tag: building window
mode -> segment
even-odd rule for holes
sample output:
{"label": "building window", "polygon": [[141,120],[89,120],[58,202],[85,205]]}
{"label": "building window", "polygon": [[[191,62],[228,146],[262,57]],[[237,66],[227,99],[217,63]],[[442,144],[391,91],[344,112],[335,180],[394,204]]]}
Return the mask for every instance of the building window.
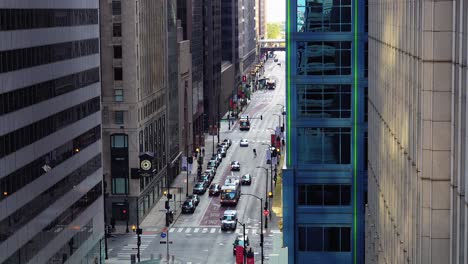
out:
{"label": "building window", "polygon": [[121,59],[122,57],[122,46],[118,45],[117,46],[113,46],[114,59]]}
{"label": "building window", "polygon": [[329,1],[297,1],[297,32],[351,32],[351,0],[331,0]]}
{"label": "building window", "polygon": [[123,102],[124,100],[123,93],[123,89],[115,89],[114,92],[114,98],[115,102]]}
{"label": "building window", "polygon": [[117,81],[122,81],[123,79],[123,72],[122,68],[118,67],[120,68],[114,68],[114,80]]}
{"label": "building window", "polygon": [[112,15],[121,15],[121,1],[112,1]]}
{"label": "building window", "polygon": [[301,164],[350,164],[351,160],[351,128],[322,128],[313,127],[309,128],[298,128],[298,162]]}
{"label": "building window", "polygon": [[297,230],[298,234],[298,250],[301,251],[326,252],[351,252],[351,227],[317,226],[298,226]]}
{"label": "building window", "polygon": [[308,118],[351,118],[351,85],[327,84],[308,84],[306,85],[297,85],[297,104],[299,117]]}
{"label": "building window", "polygon": [[297,42],[297,75],[309,75],[313,76],[320,75],[351,75],[351,41],[331,41],[323,42],[321,41],[315,42],[309,41],[311,42]]}
{"label": "building window", "polygon": [[128,178],[112,178],[112,194],[128,194]]}
{"label": "building window", "polygon": [[128,148],[128,136],[124,134],[115,134],[111,136],[111,148]]}
{"label": "building window", "polygon": [[351,185],[345,184],[298,184],[298,205],[303,206],[349,206],[351,203]]}
{"label": "building window", "polygon": [[114,120],[115,124],[124,124],[124,111],[115,111],[114,114],[115,114],[114,116]]}
{"label": "building window", "polygon": [[121,23],[113,23],[113,37],[121,37],[122,35],[122,27]]}

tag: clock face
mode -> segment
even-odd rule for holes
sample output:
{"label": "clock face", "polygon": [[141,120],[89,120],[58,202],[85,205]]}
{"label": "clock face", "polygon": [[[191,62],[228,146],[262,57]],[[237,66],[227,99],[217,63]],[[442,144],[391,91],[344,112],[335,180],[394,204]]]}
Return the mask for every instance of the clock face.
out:
{"label": "clock face", "polygon": [[146,171],[150,169],[152,165],[150,161],[148,160],[145,160],[141,161],[141,165],[140,163],[141,169],[142,169]]}

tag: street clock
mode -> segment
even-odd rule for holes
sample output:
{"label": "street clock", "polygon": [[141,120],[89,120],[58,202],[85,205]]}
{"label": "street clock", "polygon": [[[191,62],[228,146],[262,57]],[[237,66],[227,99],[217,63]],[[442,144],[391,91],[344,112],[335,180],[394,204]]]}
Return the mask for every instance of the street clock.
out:
{"label": "street clock", "polygon": [[151,161],[144,159],[146,160],[142,160],[140,164],[140,168],[145,171],[147,171],[151,169],[152,165]]}

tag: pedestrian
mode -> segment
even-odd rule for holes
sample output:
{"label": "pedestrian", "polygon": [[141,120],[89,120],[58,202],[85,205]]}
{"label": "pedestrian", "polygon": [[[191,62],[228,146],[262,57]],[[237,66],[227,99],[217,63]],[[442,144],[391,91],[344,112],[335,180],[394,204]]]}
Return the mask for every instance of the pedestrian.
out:
{"label": "pedestrian", "polygon": [[203,158],[205,155],[205,150],[206,149],[202,148],[202,152]]}

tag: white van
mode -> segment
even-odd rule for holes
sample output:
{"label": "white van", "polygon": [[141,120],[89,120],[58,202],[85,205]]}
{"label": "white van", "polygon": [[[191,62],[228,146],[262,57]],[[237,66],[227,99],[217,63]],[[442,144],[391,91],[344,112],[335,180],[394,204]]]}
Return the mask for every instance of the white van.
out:
{"label": "white van", "polygon": [[235,210],[226,210],[224,213],[223,217],[219,220],[221,220],[221,230],[236,230],[237,224],[237,211]]}

